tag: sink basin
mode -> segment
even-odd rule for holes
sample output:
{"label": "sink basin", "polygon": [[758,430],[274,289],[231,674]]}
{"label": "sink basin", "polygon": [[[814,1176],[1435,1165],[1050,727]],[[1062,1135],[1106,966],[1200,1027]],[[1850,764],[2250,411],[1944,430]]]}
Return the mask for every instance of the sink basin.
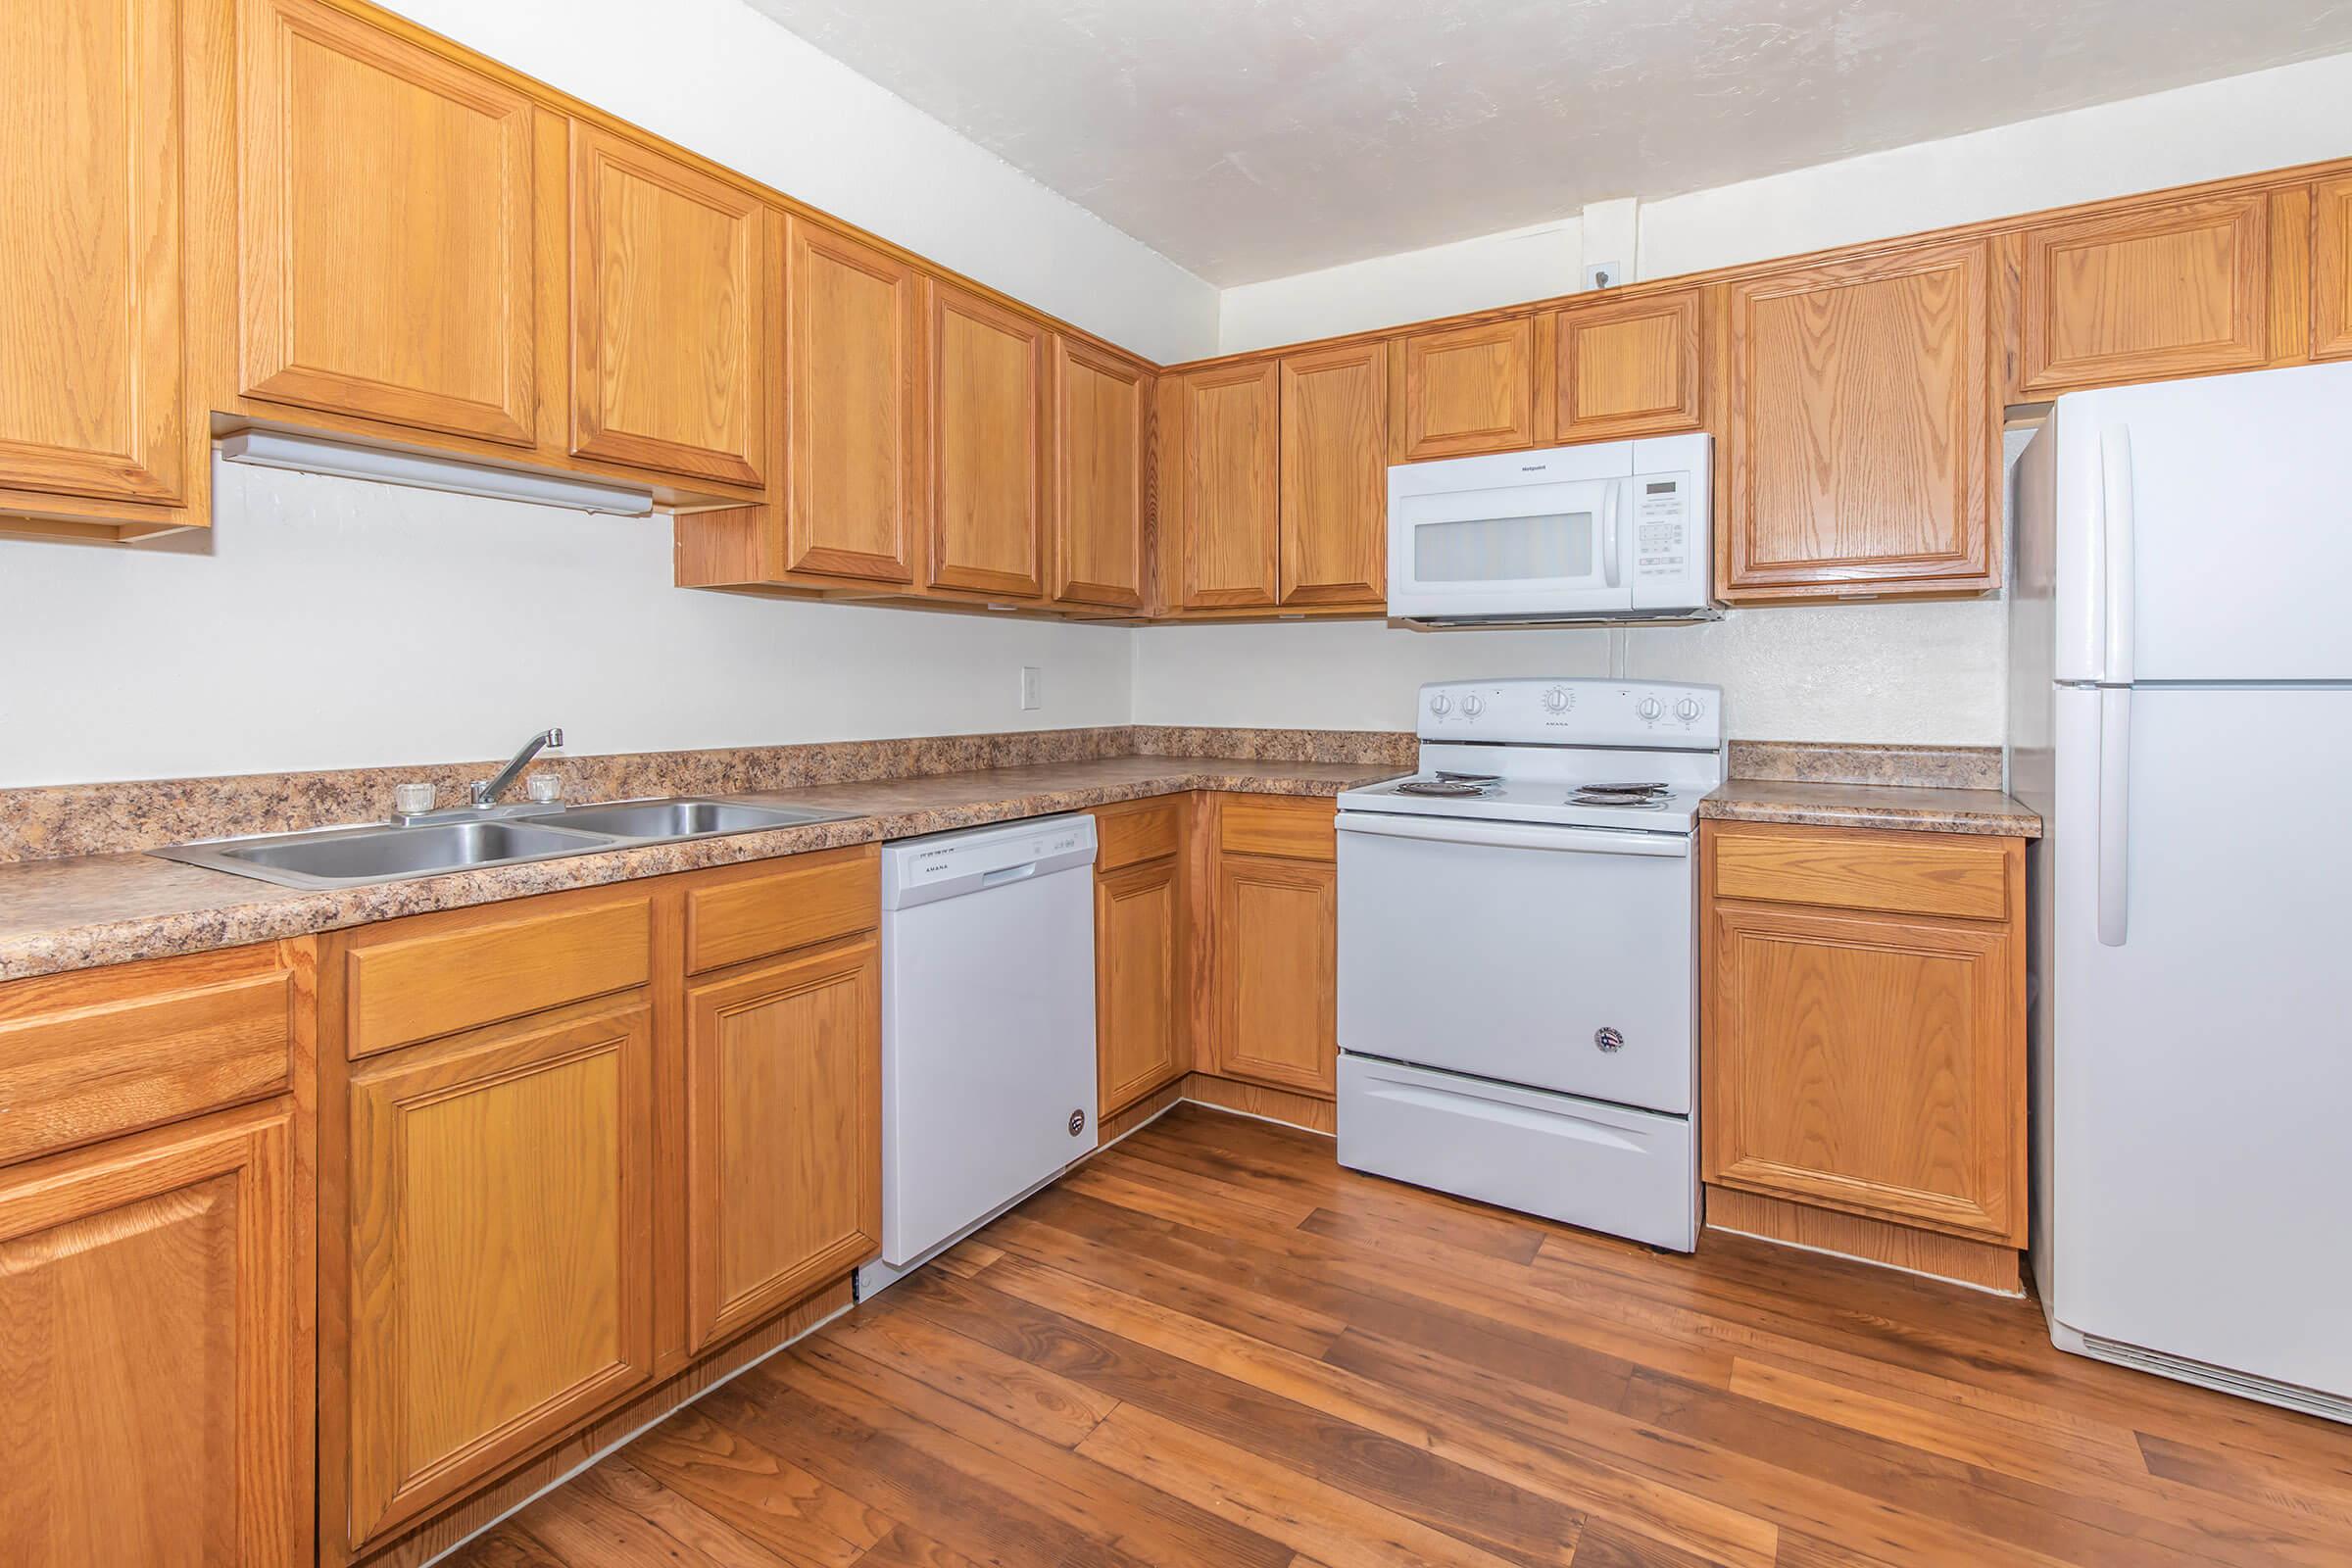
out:
{"label": "sink basin", "polygon": [[530,817],[530,821],[643,842],[663,841],[748,832],[839,819],[847,813],[812,808],[755,806],[722,801],[680,798],[581,806]]}
{"label": "sink basin", "polygon": [[325,887],[393,880],[580,854],[613,847],[607,838],[525,822],[489,820],[425,826],[348,829],[176,847],[157,853],[163,857],[300,887]]}

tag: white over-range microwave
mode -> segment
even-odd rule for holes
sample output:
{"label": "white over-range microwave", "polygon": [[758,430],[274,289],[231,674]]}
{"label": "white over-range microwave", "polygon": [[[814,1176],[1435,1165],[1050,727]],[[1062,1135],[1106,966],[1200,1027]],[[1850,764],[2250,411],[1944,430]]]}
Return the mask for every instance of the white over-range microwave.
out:
{"label": "white over-range microwave", "polygon": [[1705,432],[1396,466],[1389,468],[1389,615],[1430,625],[1707,618],[1717,613],[1710,606],[1712,442]]}

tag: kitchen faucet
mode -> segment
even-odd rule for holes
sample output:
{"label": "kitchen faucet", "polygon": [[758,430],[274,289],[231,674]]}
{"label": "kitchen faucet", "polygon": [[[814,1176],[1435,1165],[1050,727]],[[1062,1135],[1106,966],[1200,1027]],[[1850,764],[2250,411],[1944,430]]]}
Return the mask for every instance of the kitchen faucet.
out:
{"label": "kitchen faucet", "polygon": [[471,804],[477,808],[495,806],[501,796],[543,749],[551,746],[561,748],[564,742],[562,727],[554,727],[531,737],[499,772],[489,779],[472,782],[470,788]]}

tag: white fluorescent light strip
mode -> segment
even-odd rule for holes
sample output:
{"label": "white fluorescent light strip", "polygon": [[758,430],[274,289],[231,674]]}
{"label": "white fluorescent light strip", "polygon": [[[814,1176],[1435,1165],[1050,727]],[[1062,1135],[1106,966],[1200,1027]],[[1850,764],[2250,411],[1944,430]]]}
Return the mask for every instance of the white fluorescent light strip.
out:
{"label": "white fluorescent light strip", "polygon": [[271,431],[252,430],[221,438],[217,447],[223,461],[276,468],[367,480],[466,495],[524,502],[627,516],[650,516],[656,506],[648,493],[585,479],[514,470]]}

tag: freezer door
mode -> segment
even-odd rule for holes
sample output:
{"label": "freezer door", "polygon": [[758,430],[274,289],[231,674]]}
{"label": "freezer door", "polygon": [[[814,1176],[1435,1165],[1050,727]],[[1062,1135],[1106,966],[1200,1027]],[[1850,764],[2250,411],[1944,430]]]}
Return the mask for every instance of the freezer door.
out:
{"label": "freezer door", "polygon": [[2334,612],[2331,604],[2352,570],[2352,363],[2105,389],[2061,397],[2035,446],[2049,446],[2047,469],[2034,453],[2020,470],[2018,593],[2032,604],[2044,568],[2054,574],[2053,678],[2061,682],[2352,680],[2352,617]]}
{"label": "freezer door", "polygon": [[2092,691],[2058,693],[2056,808],[2042,871],[2054,877],[2041,983],[2051,988],[2036,1117],[2044,1144],[2048,1304],[2054,1319],[2076,1331],[2338,1395],[2352,1395],[2352,1336],[2345,1333],[2352,1279],[2344,1129],[2352,1114],[2352,1025],[2342,999],[2352,835],[2297,805],[2299,794],[2352,779],[2352,689]]}

